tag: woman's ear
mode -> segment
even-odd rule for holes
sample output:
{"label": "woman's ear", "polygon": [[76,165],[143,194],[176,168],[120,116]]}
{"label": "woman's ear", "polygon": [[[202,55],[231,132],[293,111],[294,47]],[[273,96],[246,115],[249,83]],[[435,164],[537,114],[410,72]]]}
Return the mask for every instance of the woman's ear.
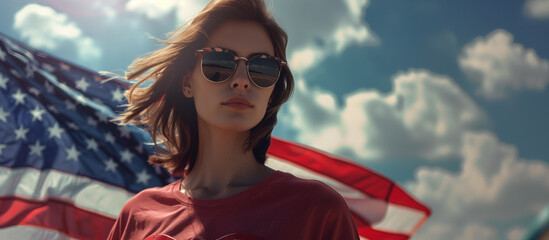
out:
{"label": "woman's ear", "polygon": [[190,75],[188,74],[183,77],[182,88],[183,93],[187,98],[191,98],[193,97],[192,92],[191,86]]}

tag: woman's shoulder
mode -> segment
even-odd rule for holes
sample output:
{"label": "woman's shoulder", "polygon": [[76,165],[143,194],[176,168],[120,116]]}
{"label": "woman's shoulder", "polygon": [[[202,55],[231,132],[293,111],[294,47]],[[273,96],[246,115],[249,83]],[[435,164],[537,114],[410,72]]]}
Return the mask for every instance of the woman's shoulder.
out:
{"label": "woman's shoulder", "polygon": [[123,209],[129,210],[138,206],[142,207],[143,206],[153,206],[160,203],[164,203],[168,200],[174,200],[172,191],[175,186],[180,181],[176,181],[172,183],[161,187],[154,187],[145,189],[141,191],[128,200],[124,206]]}
{"label": "woman's shoulder", "polygon": [[320,202],[328,204],[326,205],[337,204],[345,204],[343,197],[335,190],[322,181],[311,179],[306,179],[294,176],[293,174],[285,172],[281,172],[280,175],[281,175],[279,183],[277,184],[277,188],[284,191],[289,193],[294,196],[308,199],[313,202]]}

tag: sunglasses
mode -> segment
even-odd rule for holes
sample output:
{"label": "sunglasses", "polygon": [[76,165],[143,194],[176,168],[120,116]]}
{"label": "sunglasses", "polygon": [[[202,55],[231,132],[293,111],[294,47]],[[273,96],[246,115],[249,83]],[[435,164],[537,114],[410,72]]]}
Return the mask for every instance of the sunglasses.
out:
{"label": "sunglasses", "polygon": [[260,88],[267,88],[273,86],[279,78],[282,67],[286,65],[286,61],[276,57],[261,53],[255,54],[247,58],[238,56],[231,50],[220,48],[205,48],[196,50],[196,55],[202,55],[201,64],[203,75],[209,80],[216,83],[220,83],[225,81],[231,77],[237,69],[238,60],[246,60],[248,77],[253,84]]}

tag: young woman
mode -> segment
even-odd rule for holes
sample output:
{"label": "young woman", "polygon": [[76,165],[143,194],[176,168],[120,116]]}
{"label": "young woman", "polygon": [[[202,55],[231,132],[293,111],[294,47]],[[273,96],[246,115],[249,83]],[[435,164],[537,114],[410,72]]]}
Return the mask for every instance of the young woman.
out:
{"label": "young woman", "polygon": [[[164,187],[144,190],[126,203],[110,233],[109,239],[340,239],[358,239],[356,227],[345,202],[339,194],[321,182],[296,178],[290,174],[274,170],[264,165],[272,131],[280,105],[289,99],[293,86],[293,78],[285,60],[287,36],[267,11],[262,0],[217,0],[210,3],[182,30],[166,41],[167,46],[133,63],[126,78],[139,81],[127,94],[130,104],[121,119],[125,123],[148,124],[154,142],[161,142],[160,152],[150,158],[150,163],[163,165],[174,175],[184,176],[182,179]],[[149,87],[137,87],[141,82],[151,79],[155,81]]]}

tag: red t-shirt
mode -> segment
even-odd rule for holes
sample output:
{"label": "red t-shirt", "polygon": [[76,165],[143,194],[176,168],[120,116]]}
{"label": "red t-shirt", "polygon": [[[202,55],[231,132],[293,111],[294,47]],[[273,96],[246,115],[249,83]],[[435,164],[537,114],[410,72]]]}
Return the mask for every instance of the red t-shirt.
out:
{"label": "red t-shirt", "polygon": [[198,239],[202,240],[231,239],[281,239],[289,240],[296,239],[304,240],[309,239],[359,239],[356,227],[344,199],[334,190],[320,181],[300,179],[288,173],[277,171],[269,177],[243,191],[223,199],[193,199],[180,192],[180,180],[163,187],[147,189],[139,193],[126,203],[110,233],[109,239],[144,239],[153,235],[170,236],[177,240]]}

